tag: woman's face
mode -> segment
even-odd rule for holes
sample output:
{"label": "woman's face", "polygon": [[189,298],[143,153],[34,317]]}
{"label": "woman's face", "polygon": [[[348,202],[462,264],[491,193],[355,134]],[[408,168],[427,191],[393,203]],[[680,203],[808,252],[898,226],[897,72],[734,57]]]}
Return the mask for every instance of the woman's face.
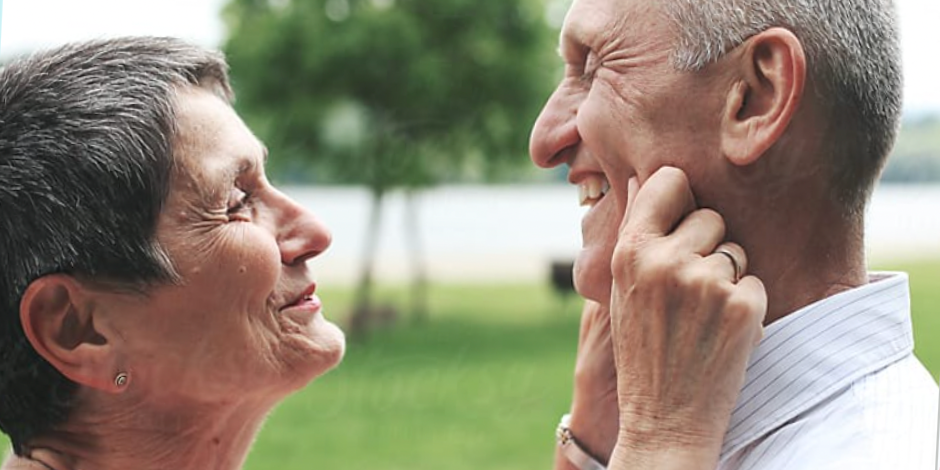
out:
{"label": "woman's face", "polygon": [[151,399],[211,401],[278,398],[301,387],[341,361],[345,345],[343,333],[321,315],[319,299],[314,295],[316,284],[306,262],[329,247],[331,234],[312,214],[272,186],[264,175],[266,151],[228,104],[206,90],[190,87],[179,91],[177,108],[178,132],[175,148],[176,164],[168,198],[158,223],[157,238],[169,255],[182,279],[181,284],[154,288],[146,298],[125,298],[126,318],[120,322],[124,367],[131,375],[129,386],[152,394]]}

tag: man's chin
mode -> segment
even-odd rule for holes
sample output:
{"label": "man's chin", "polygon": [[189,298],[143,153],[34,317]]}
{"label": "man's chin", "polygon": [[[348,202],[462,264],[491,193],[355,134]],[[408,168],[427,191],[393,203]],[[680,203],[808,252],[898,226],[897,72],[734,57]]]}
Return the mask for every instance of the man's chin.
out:
{"label": "man's chin", "polygon": [[602,250],[585,248],[580,253],[574,264],[573,275],[575,290],[584,298],[607,306],[610,302],[612,278],[610,272],[610,256],[598,252]]}

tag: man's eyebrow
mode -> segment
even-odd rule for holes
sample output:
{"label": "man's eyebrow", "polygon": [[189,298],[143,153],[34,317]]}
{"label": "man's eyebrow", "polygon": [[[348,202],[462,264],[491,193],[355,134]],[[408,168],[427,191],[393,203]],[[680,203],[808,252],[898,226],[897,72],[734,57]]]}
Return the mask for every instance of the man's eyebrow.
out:
{"label": "man's eyebrow", "polygon": [[581,56],[588,48],[584,41],[582,32],[580,28],[584,27],[580,23],[568,22],[560,33],[558,45],[556,51],[561,58],[567,60]]}
{"label": "man's eyebrow", "polygon": [[[243,156],[238,161],[238,169],[237,173],[240,175],[246,173],[256,170],[258,165],[257,163],[258,159],[247,156]],[[261,161],[262,168],[268,163],[268,148],[262,144],[261,148],[262,152],[262,163]]]}

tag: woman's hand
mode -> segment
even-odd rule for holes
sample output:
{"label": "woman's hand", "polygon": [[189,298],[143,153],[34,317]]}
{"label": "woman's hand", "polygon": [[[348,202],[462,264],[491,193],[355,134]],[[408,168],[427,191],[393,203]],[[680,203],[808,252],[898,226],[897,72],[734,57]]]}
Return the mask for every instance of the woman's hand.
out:
{"label": "woman's hand", "polygon": [[570,428],[583,449],[603,463],[607,462],[614,448],[619,430],[618,415],[617,379],[610,334],[610,317],[608,308],[594,302],[587,301],[583,309],[575,369],[574,390],[572,402]]}
{"label": "woman's hand", "polygon": [[636,181],[631,179],[629,201],[612,262],[613,284],[610,313],[613,356],[616,364],[620,430],[609,468],[638,469],[714,469],[732,410],[743,382],[747,360],[762,335],[762,321],[766,312],[766,294],[762,283],[754,276],[739,277],[746,272],[747,256],[739,245],[723,242],[726,233],[722,216],[711,210],[698,208],[685,174],[679,169],[664,167],[651,176],[640,190]]}

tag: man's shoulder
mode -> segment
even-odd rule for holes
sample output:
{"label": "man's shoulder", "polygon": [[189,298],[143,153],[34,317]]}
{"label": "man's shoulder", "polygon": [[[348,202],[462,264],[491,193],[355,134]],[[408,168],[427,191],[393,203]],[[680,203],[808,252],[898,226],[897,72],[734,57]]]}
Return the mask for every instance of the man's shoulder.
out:
{"label": "man's shoulder", "polygon": [[932,406],[935,410],[938,405],[938,384],[923,364],[913,353],[902,359],[855,382],[851,387],[852,395],[862,403],[867,405],[894,406],[906,407],[913,404],[922,405],[926,402],[932,402]]}
{"label": "man's shoulder", "polygon": [[722,466],[722,470],[803,468],[824,469],[850,468],[867,470],[896,469],[929,469],[933,466],[937,443],[938,389],[937,384],[916,358],[911,355],[884,368],[858,379],[844,389],[753,442]]}
{"label": "man's shoulder", "polygon": [[794,446],[817,450],[810,453],[822,462],[829,460],[835,463],[852,463],[857,456],[865,457],[855,469],[910,469],[929,468],[933,465],[937,447],[938,409],[940,398],[937,384],[917,358],[912,354],[892,364],[857,380],[842,393],[834,395],[829,402],[797,418],[796,422],[805,422],[804,434],[795,439]]}

